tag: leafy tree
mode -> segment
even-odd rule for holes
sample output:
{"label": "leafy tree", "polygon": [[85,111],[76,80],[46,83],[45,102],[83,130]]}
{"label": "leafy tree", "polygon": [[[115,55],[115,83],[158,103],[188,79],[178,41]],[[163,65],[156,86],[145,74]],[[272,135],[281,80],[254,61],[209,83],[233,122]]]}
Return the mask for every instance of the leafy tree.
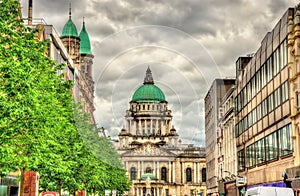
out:
{"label": "leafy tree", "polygon": [[[60,130],[66,130],[76,133],[76,129],[71,127],[70,121],[72,116],[68,115],[65,106],[66,102],[61,102],[62,97],[67,97],[71,105],[72,98],[68,90],[70,83],[62,79],[57,73],[58,67],[54,62],[44,55],[46,51],[46,42],[36,42],[35,35],[36,31],[23,25],[22,21],[19,17],[19,2],[16,0],[2,0],[0,3],[0,100],[0,150],[1,154],[0,167],[0,172],[21,171],[20,195],[22,196],[24,192],[24,177],[25,171],[37,169],[39,164],[45,161],[45,157],[47,157],[47,166],[51,165],[52,160],[60,161],[61,157],[50,150],[54,147],[66,150],[62,146],[56,135]],[[71,167],[69,164],[59,164],[55,164],[57,170],[64,171]]]}
{"label": "leafy tree", "polygon": [[62,76],[57,76],[57,70],[62,67],[44,55],[47,47],[46,43],[36,41],[35,36],[36,30],[24,26],[19,16],[19,0],[1,0],[0,5],[0,130],[0,173],[4,174],[13,171],[21,171],[20,182],[20,195],[24,195],[24,175],[26,171],[33,170],[39,172],[41,176],[40,184],[44,190],[67,190],[71,192],[86,188],[89,192],[100,193],[107,189],[117,189],[121,191],[128,190],[130,185],[118,156],[111,142],[105,138],[98,138],[95,127],[89,121],[89,115],[80,112],[79,105],[75,109],[75,116],[73,112],[73,100],[69,90],[71,83],[64,80]]}

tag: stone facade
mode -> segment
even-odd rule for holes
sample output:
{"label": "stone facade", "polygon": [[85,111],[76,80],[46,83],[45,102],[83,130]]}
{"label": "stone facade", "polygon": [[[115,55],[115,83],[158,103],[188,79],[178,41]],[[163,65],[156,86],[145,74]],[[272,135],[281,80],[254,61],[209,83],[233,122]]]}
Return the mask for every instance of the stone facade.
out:
{"label": "stone facade", "polygon": [[222,99],[235,83],[235,79],[215,79],[208,92],[205,98],[205,124],[206,146],[206,155],[207,177],[207,195],[218,195],[219,191],[220,180],[222,180],[221,173],[221,166],[224,157],[220,151],[221,128],[223,113],[224,111],[222,107]]}
{"label": "stone facade", "polygon": [[297,190],[298,195],[300,195],[300,135],[300,63],[299,65],[300,57],[300,8],[298,4],[294,11],[294,17],[290,16],[289,18],[288,31],[288,45],[287,43],[288,51],[288,57],[289,79],[290,87],[291,113],[290,117],[292,122],[293,135],[292,140],[293,138],[293,148],[294,166],[286,169],[289,178],[292,182],[291,183],[292,187]]}
{"label": "stone facade", "polygon": [[199,192],[206,196],[206,174],[205,153],[203,148],[195,147],[192,145],[183,145],[176,130],[172,125],[172,117],[171,110],[168,109],[168,103],[165,99],[163,92],[155,85],[152,76],[151,70],[148,67],[145,79],[144,84],[137,89],[134,94],[128,110],[125,117],[126,125],[119,133],[119,140],[117,149],[120,155],[125,168],[128,172],[128,176],[132,183],[131,194],[138,196],[165,196],[197,195]]}

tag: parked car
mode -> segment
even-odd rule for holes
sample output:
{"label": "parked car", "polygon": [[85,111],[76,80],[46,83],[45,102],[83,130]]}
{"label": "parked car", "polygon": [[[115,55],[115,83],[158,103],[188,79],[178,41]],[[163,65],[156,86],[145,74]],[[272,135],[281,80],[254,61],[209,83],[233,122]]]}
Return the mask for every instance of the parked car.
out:
{"label": "parked car", "polygon": [[291,188],[275,187],[253,187],[255,188],[251,188],[246,191],[246,196],[294,196],[294,193],[292,189]]}

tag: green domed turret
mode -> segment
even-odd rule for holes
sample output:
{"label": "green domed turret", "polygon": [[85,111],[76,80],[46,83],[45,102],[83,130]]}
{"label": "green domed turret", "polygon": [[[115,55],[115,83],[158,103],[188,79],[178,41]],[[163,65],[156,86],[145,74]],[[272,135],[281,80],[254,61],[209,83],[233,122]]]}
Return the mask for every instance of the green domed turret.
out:
{"label": "green domed turret", "polygon": [[141,178],[142,180],[146,180],[148,177],[152,180],[155,180],[156,178],[154,174],[150,173],[146,173],[142,175]]}
{"label": "green domed turret", "polygon": [[165,96],[164,94],[159,87],[155,86],[154,83],[151,72],[150,68],[148,68],[146,72],[146,76],[144,82],[144,84],[137,89],[134,93],[132,97],[132,101],[139,102],[160,102],[165,101]]}
{"label": "green domed turret", "polygon": [[64,26],[62,32],[61,37],[67,37],[71,36],[74,37],[78,37],[78,34],[77,29],[71,18],[71,7],[69,13],[69,18],[67,22]]}
{"label": "green domed turret", "polygon": [[92,54],[91,51],[90,41],[89,36],[86,30],[85,26],[85,22],[83,20],[83,26],[79,36],[80,38],[80,54]]}

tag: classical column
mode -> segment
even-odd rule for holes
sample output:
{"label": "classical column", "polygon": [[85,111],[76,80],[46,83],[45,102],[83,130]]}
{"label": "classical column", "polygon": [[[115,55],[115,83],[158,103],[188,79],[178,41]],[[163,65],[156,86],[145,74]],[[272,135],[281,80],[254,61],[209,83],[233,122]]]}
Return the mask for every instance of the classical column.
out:
{"label": "classical column", "polygon": [[156,119],[155,127],[156,135],[158,132],[158,119]]}
{"label": "classical column", "polygon": [[175,181],[175,161],[173,161],[173,168],[172,170],[173,174],[172,176],[173,180],[173,184]]}
{"label": "classical column", "polygon": [[143,135],[142,130],[141,119],[140,121],[139,119],[139,124],[138,129],[141,135],[142,133]]}
{"label": "classical column", "polygon": [[147,120],[145,119],[144,121],[145,125],[144,123],[145,132],[148,136],[147,124]]}
{"label": "classical column", "polygon": [[200,163],[197,163],[197,168],[198,178],[198,182],[199,184],[201,180],[200,179]]}
{"label": "classical column", "polygon": [[197,183],[196,176],[197,171],[196,168],[196,163],[195,162],[193,163],[194,169],[194,183]]}
{"label": "classical column", "polygon": [[183,184],[184,182],[184,164],[185,163],[181,162],[181,167],[182,171],[181,180]]}
{"label": "classical column", "polygon": [[159,164],[159,160],[157,163],[157,169],[158,179],[161,179],[160,172],[159,166],[160,168]]}
{"label": "classical column", "polygon": [[171,178],[171,170],[172,172],[171,166],[171,162],[169,160],[169,170],[168,168],[169,171],[168,172],[169,176],[168,181],[171,182],[172,181]]}
{"label": "classical column", "polygon": [[153,161],[153,173],[155,177],[156,175],[156,168],[155,161]]}
{"label": "classical column", "polygon": [[137,170],[138,176],[138,178],[139,180],[141,176],[140,175],[141,170],[140,165],[140,161],[138,161],[138,172]]}
{"label": "classical column", "polygon": [[153,120],[151,118],[150,123],[150,130],[151,134],[155,134],[153,132],[153,126],[152,128],[153,124]]}
{"label": "classical column", "polygon": [[145,174],[144,173],[144,168],[143,161],[141,161],[141,175]]}

